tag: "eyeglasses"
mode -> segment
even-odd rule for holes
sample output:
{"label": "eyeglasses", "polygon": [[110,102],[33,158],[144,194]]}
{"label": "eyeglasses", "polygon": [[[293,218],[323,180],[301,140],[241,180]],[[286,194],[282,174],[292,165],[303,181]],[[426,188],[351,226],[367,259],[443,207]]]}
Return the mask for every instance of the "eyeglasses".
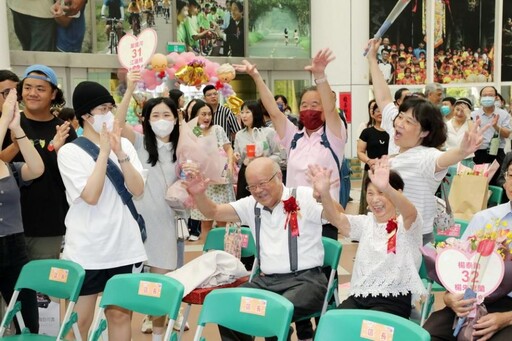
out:
{"label": "eyeglasses", "polygon": [[259,184],[255,185],[249,185],[245,187],[247,190],[251,192],[257,189],[258,187],[263,188],[267,186],[274,178],[276,176],[277,172],[275,172],[272,176],[271,178],[266,181],[260,182]]}
{"label": "eyeglasses", "polygon": [[91,114],[95,114],[103,115],[108,113],[109,112],[115,113],[116,111],[116,107],[112,105],[100,105],[90,110]]}
{"label": "eyeglasses", "polygon": [[218,96],[218,92],[212,92],[207,94],[204,96],[209,97]]}
{"label": "eyeglasses", "polygon": [[10,88],[6,89],[0,92],[2,95],[4,99],[6,99],[9,93],[13,88]]}

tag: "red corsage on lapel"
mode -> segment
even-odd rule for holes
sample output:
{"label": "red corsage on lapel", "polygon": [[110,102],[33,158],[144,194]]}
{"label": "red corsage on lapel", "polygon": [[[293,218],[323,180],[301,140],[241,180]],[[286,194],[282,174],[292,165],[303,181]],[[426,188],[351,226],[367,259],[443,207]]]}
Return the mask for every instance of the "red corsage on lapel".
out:
{"label": "red corsage on lapel", "polygon": [[398,227],[397,223],[396,218],[393,218],[387,221],[386,231],[388,234],[387,249],[387,253],[392,253],[396,254],[396,239]]}
{"label": "red corsage on lapel", "polygon": [[300,208],[294,196],[290,196],[287,200],[283,200],[284,207],[284,211],[287,215],[285,224],[284,229],[286,229],[289,224],[291,231],[291,236],[299,236],[298,215],[300,218]]}

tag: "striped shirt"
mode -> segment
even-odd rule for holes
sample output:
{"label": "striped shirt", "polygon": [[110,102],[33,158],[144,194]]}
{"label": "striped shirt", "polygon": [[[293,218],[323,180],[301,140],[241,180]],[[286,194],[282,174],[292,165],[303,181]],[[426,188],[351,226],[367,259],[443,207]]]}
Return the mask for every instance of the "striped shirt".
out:
{"label": "striped shirt", "polygon": [[233,112],[227,107],[222,105],[218,105],[217,109],[215,112],[213,119],[213,124],[221,126],[232,143],[234,142],[235,135],[241,128]]}

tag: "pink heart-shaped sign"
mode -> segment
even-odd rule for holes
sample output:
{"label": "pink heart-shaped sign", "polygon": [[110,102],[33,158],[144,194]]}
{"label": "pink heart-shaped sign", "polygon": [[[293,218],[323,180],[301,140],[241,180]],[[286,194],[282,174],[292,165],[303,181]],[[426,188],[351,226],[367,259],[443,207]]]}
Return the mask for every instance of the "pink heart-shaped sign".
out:
{"label": "pink heart-shaped sign", "polygon": [[447,248],[437,255],[436,262],[436,271],[439,278],[445,288],[452,293],[463,293],[467,287],[472,288],[477,293],[477,297],[480,301],[496,290],[502,281],[504,274],[504,262],[501,256],[496,252],[491,253],[489,257],[480,257],[480,254],[476,252],[470,253],[465,253],[457,249],[451,248]]}
{"label": "pink heart-shaped sign", "polygon": [[118,45],[118,58],[121,65],[129,70],[139,70],[143,69],[155,51],[157,44],[157,34],[155,30],[148,28],[142,31],[137,37],[129,33],[123,36]]}

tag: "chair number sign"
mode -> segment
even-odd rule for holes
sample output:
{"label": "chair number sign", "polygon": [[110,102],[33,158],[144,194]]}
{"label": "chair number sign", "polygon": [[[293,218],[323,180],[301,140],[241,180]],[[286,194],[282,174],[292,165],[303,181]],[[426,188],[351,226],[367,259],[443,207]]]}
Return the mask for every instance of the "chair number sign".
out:
{"label": "chair number sign", "polygon": [[147,296],[159,298],[161,295],[162,284],[161,283],[145,281],[141,281],[140,280],[139,285],[138,295],[143,296]]}
{"label": "chair number sign", "polygon": [[69,271],[70,270],[53,267],[51,267],[49,276],[49,280],[64,283],[66,283],[68,279],[68,275]]}
{"label": "chair number sign", "polygon": [[374,341],[393,341],[394,328],[393,327],[381,324],[366,320],[363,320],[361,330],[361,338],[362,338]]}
{"label": "chair number sign", "polygon": [[241,248],[247,248],[249,239],[249,236],[245,234],[242,234]]}
{"label": "chair number sign", "polygon": [[266,315],[266,309],[267,301],[262,299],[254,299],[256,298],[241,296],[240,312],[250,314],[264,316]]}

